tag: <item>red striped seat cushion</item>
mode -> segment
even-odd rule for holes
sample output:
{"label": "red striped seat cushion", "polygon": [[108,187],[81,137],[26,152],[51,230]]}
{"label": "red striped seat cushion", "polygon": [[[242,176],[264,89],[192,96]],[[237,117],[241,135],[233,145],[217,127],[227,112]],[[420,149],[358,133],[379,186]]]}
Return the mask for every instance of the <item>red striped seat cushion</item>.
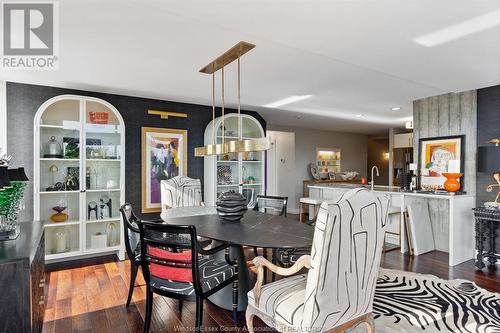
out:
{"label": "red striped seat cushion", "polygon": [[182,251],[177,253],[162,249],[150,246],[148,249],[148,254],[152,256],[166,260],[174,260],[178,262],[184,263],[190,267],[174,267],[151,263],[149,267],[151,275],[153,275],[159,278],[169,280],[183,282],[193,282],[192,274],[191,261],[191,250]]}

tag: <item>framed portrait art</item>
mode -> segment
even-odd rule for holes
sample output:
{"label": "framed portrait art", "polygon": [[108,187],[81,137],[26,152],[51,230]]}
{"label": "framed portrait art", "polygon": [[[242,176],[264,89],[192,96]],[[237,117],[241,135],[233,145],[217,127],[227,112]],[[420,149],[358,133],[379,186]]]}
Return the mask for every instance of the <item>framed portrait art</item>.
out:
{"label": "framed portrait art", "polygon": [[[419,140],[419,153],[420,185],[421,189],[429,190],[442,189],[446,178],[442,174],[447,172],[452,173],[463,173],[464,167],[465,143],[465,135],[451,136],[427,138],[423,138]],[[463,177],[460,181],[463,189]]]}
{"label": "framed portrait art", "polygon": [[178,176],[185,176],[187,172],[187,130],[160,128],[142,127],[142,213],[152,213],[161,211],[161,194],[160,181]]}

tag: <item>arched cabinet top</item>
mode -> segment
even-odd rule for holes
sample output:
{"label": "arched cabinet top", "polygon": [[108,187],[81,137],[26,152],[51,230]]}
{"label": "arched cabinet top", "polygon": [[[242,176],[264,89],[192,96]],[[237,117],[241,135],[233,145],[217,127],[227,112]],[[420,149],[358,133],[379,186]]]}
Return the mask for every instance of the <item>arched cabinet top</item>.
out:
{"label": "arched cabinet top", "polygon": [[[110,103],[102,99],[94,97],[77,95],[66,94],[53,97],[44,102],[38,109],[34,118],[34,124],[36,128],[40,125],[54,126],[56,127],[62,125],[57,122],[63,120],[80,122],[80,111],[83,106],[81,104],[86,102],[85,109],[90,112],[94,111],[99,112],[100,106],[103,106],[107,111],[111,111],[109,118],[109,123],[125,128],[125,124],[123,118],[118,110]],[[88,118],[88,111],[86,115]]]}

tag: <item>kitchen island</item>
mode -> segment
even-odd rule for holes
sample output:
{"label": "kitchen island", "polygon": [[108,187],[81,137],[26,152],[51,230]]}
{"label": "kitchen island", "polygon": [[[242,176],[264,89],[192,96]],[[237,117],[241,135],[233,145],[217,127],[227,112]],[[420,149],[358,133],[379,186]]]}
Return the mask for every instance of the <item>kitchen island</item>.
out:
{"label": "kitchen island", "polygon": [[[424,201],[428,203],[432,230],[434,236],[435,246],[437,250],[444,251],[449,253],[449,265],[454,266],[468,260],[473,259],[475,251],[474,232],[474,222],[472,209],[475,204],[475,199],[473,195],[463,194],[449,195],[451,194],[437,194],[426,192],[412,192],[402,191],[399,187],[389,186],[374,186],[373,193],[389,195],[391,198],[391,205],[400,208],[400,221],[403,221],[403,215],[409,202],[417,201]],[[313,185],[309,186],[310,196],[324,200],[336,199],[343,193],[354,188],[361,187],[361,185],[347,184],[326,184],[324,185]],[[401,237],[401,252],[404,253],[408,251],[408,244],[405,237]],[[401,236],[406,234],[406,225],[401,222]],[[368,189],[371,190],[371,186],[364,186]]]}

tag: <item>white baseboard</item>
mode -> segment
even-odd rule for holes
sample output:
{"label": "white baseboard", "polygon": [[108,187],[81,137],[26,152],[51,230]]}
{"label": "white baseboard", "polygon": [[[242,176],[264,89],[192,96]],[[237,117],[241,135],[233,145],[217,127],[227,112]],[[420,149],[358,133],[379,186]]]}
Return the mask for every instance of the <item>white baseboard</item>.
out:
{"label": "white baseboard", "polygon": [[299,214],[299,212],[300,212],[298,208],[287,208],[287,213],[292,214]]}

